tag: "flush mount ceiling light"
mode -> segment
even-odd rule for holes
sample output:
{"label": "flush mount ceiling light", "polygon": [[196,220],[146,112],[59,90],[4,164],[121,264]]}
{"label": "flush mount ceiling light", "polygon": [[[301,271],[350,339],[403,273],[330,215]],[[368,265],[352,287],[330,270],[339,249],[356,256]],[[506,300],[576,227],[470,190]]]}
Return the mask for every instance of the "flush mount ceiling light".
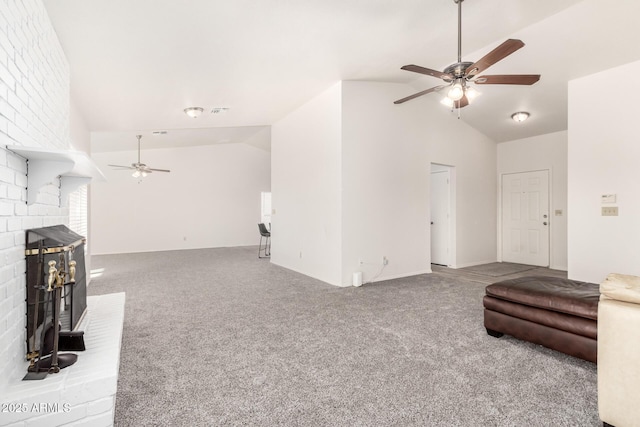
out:
{"label": "flush mount ceiling light", "polygon": [[184,109],[185,114],[192,118],[197,118],[203,113],[204,109],[200,107],[191,107]]}
{"label": "flush mount ceiling light", "polygon": [[511,117],[514,121],[519,122],[523,122],[529,118],[530,114],[527,112],[517,112],[513,114],[512,113]]}

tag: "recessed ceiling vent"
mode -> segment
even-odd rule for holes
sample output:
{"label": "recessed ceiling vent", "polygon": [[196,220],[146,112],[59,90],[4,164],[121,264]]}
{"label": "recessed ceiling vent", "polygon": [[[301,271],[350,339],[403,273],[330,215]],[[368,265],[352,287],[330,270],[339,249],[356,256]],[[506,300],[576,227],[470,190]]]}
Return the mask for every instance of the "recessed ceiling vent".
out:
{"label": "recessed ceiling vent", "polygon": [[217,108],[213,108],[211,111],[212,114],[223,114],[227,112],[228,112],[229,108],[227,107],[215,107]]}

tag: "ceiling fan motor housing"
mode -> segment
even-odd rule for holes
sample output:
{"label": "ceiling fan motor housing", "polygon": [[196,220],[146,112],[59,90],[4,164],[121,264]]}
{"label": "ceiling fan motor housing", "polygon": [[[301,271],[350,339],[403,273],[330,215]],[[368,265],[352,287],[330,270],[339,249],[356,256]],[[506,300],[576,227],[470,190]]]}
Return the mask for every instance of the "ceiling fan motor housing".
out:
{"label": "ceiling fan motor housing", "polygon": [[[447,74],[452,74],[456,78],[460,78],[465,76],[466,71],[474,62],[458,62],[453,64],[452,64],[445,68],[443,72]],[[443,79],[446,81],[450,81],[452,80]]]}

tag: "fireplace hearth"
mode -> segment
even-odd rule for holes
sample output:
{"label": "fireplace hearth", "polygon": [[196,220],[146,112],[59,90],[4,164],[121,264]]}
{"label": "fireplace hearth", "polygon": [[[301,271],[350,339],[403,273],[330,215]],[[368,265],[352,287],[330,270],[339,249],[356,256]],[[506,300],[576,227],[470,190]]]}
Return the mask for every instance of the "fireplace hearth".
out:
{"label": "fireplace hearth", "polygon": [[84,258],[85,239],[62,224],[49,227],[27,230],[26,239],[27,332],[27,358],[30,362],[25,380],[36,380],[43,379],[50,373],[54,373],[76,362],[77,355],[67,351],[81,351],[85,349],[82,331],[76,330],[87,308],[86,285],[86,274]]}

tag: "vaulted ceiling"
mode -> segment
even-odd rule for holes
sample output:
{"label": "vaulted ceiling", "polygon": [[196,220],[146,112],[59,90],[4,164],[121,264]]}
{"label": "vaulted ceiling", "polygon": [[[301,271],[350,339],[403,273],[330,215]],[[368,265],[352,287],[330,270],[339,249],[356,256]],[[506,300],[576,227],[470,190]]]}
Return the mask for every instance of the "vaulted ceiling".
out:
{"label": "vaulted ceiling", "polygon": [[[43,0],[70,64],[72,95],[90,130],[96,132],[97,151],[135,148],[135,134],[164,129],[177,135],[170,143],[148,138],[146,147],[248,141],[263,147],[269,136],[263,129],[339,80],[365,80],[407,83],[407,95],[442,83],[437,79],[400,70],[401,65],[416,64],[441,70],[457,60],[457,6],[453,0],[112,0]],[[498,142],[516,139],[567,129],[567,84],[569,80],[640,59],[636,19],[640,14],[640,3],[636,0],[463,0],[462,59],[473,62],[508,38],[522,39],[526,46],[489,69],[490,74],[542,74],[541,80],[533,86],[478,86],[483,95],[462,111],[462,120]],[[193,106],[203,107],[206,113],[198,119],[187,118],[182,109]],[[511,113],[523,110],[531,112],[531,119],[519,125],[510,119]],[[418,102],[440,102],[440,95],[430,93]],[[214,107],[230,107],[226,114],[209,114]],[[612,88],[624,82],[612,82]]]}

